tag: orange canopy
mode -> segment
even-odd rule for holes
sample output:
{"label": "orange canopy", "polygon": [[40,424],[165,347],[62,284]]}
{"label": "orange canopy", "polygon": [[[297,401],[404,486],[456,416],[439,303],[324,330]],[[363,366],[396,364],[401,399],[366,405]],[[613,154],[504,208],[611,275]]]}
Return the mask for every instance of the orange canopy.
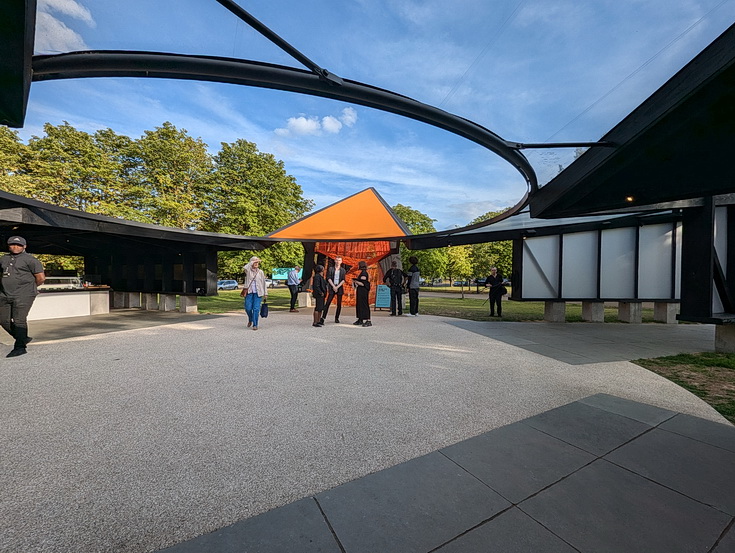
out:
{"label": "orange canopy", "polygon": [[307,242],[315,241],[334,240],[346,241],[407,236],[410,232],[374,188],[368,188],[305,217],[271,233],[268,237]]}

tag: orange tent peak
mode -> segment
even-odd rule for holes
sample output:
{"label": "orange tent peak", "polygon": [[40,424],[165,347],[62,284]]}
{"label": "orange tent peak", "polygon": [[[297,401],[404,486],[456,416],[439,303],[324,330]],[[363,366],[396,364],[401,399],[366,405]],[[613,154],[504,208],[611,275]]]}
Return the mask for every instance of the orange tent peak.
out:
{"label": "orange tent peak", "polygon": [[313,241],[338,240],[343,241],[388,238],[406,236],[411,233],[374,188],[371,187],[328,206],[275,231],[267,236],[287,240]]}

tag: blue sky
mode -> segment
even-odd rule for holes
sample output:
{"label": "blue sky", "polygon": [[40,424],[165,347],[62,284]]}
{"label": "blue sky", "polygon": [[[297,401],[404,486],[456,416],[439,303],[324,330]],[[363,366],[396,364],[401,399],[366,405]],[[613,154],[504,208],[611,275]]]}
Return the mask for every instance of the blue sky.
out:
{"label": "blue sky", "polygon": [[[596,141],[735,21],[735,0],[239,0],[240,5],[319,65],[340,76],[397,92],[479,123],[506,139],[522,142]],[[204,140],[215,153],[221,143],[243,138],[279,158],[319,209],[372,185],[391,205],[406,204],[436,219],[437,230],[464,225],[481,214],[515,204],[527,189],[524,180],[507,163],[472,142],[417,122],[361,106],[290,93],[232,85],[156,79],[115,79],[105,78],[39,82],[32,85],[23,139],[42,134],[42,124],[67,122],[88,132],[107,127],[135,138],[167,120]],[[297,62],[212,0],[38,0],[36,52],[45,54],[88,49],[142,50],[224,56],[302,67]],[[525,151],[543,184],[571,161],[574,150]]]}

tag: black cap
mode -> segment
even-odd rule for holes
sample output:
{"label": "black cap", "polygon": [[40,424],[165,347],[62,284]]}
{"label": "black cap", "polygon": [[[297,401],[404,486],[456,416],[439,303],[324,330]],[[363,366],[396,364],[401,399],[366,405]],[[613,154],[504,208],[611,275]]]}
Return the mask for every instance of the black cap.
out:
{"label": "black cap", "polygon": [[7,244],[10,245],[18,245],[25,246],[27,245],[26,241],[23,237],[17,236],[13,236],[9,238],[8,239]]}

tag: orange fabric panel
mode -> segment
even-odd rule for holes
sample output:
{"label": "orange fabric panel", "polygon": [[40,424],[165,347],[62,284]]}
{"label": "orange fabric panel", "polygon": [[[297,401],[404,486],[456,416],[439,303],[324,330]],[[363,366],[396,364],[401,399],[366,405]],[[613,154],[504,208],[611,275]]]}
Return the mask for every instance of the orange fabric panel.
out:
{"label": "orange fabric panel", "polygon": [[385,206],[373,189],[367,189],[308,216],[288,226],[271,233],[269,237],[307,241],[314,241],[332,239],[343,240],[403,236],[407,234],[396,221],[390,209]]}
{"label": "orange fabric panel", "polygon": [[390,254],[390,243],[386,241],[377,241],[373,242],[321,242],[316,244],[315,251],[333,259],[338,256],[342,257],[343,265],[350,266],[350,270],[346,274],[344,287],[345,291],[342,302],[344,306],[354,306],[356,302],[356,294],[351,282],[359,273],[358,265],[359,261],[365,261],[368,265],[367,269],[371,286],[369,294],[370,304],[374,304],[378,285],[383,283],[383,273],[379,265],[380,261]]}

